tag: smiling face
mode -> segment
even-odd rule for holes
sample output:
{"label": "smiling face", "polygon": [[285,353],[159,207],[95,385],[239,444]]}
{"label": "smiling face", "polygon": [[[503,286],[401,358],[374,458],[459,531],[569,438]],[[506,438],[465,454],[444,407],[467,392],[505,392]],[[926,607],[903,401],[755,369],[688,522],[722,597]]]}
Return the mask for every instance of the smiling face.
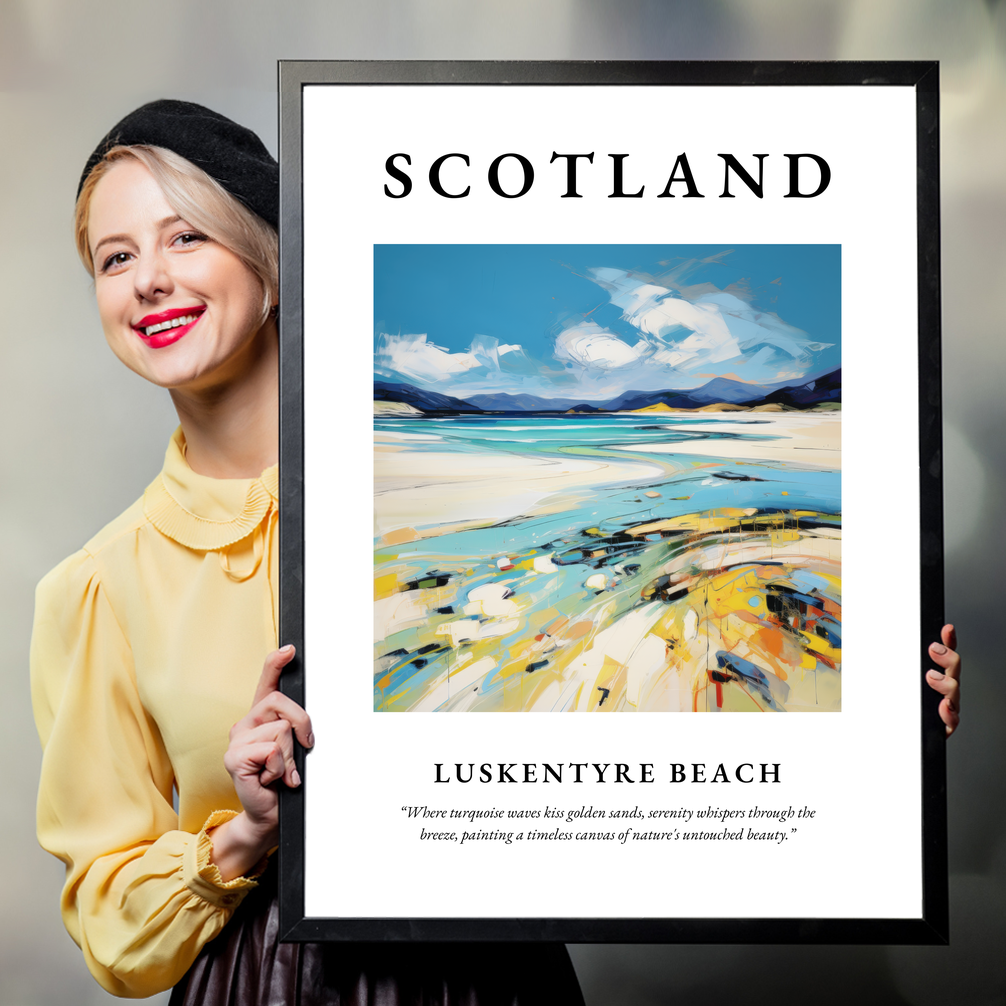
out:
{"label": "smiling face", "polygon": [[261,341],[276,337],[273,324],[262,325],[263,286],[254,272],[232,251],[190,226],[174,212],[150,171],[136,159],[124,158],[111,165],[95,186],[89,206],[87,238],[93,260],[97,301],[107,342],[121,361],[136,373],[161,387],[199,392],[237,380],[261,353]]}

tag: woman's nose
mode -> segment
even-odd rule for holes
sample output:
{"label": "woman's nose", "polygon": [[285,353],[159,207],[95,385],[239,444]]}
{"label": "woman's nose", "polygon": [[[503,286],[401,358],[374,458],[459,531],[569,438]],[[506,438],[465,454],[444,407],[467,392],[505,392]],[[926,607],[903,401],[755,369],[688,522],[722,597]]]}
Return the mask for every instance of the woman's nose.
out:
{"label": "woman's nose", "polygon": [[173,283],[166,258],[158,249],[139,256],[134,273],[134,287],[137,299],[141,301],[155,301],[173,292]]}

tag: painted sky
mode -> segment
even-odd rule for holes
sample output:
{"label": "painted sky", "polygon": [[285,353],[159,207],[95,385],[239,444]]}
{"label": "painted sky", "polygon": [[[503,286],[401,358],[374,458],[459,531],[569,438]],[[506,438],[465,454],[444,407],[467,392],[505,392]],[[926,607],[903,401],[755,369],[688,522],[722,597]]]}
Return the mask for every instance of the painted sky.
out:
{"label": "painted sky", "polygon": [[822,373],[841,365],[840,245],[374,245],[374,378],[405,383],[461,398],[478,393],[522,393],[546,397],[605,400],[626,391],[698,388],[717,375],[758,384],[785,382]]}

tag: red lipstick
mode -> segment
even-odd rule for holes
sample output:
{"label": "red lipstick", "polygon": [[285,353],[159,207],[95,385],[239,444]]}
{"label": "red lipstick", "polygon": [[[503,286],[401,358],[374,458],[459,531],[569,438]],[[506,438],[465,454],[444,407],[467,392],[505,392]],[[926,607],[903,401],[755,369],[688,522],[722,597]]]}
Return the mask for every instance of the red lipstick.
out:
{"label": "red lipstick", "polygon": [[[205,310],[205,306],[195,306],[191,307],[171,309],[158,313],[147,315],[132,325],[134,332],[151,348],[161,348],[177,342],[193,328]],[[191,319],[179,325],[179,319]]]}

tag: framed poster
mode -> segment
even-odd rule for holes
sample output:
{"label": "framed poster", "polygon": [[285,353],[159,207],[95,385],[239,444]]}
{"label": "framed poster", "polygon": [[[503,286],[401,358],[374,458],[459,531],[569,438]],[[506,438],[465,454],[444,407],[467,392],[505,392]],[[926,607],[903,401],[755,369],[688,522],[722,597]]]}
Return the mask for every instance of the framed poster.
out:
{"label": "framed poster", "polygon": [[298,660],[284,687],[312,713],[318,745],[301,763],[305,787],[282,797],[281,908],[287,939],[941,942],[947,933],[943,727],[923,675],[943,618],[939,373],[938,76],[935,64],[320,63],[281,63],[282,639],[298,644]]}

